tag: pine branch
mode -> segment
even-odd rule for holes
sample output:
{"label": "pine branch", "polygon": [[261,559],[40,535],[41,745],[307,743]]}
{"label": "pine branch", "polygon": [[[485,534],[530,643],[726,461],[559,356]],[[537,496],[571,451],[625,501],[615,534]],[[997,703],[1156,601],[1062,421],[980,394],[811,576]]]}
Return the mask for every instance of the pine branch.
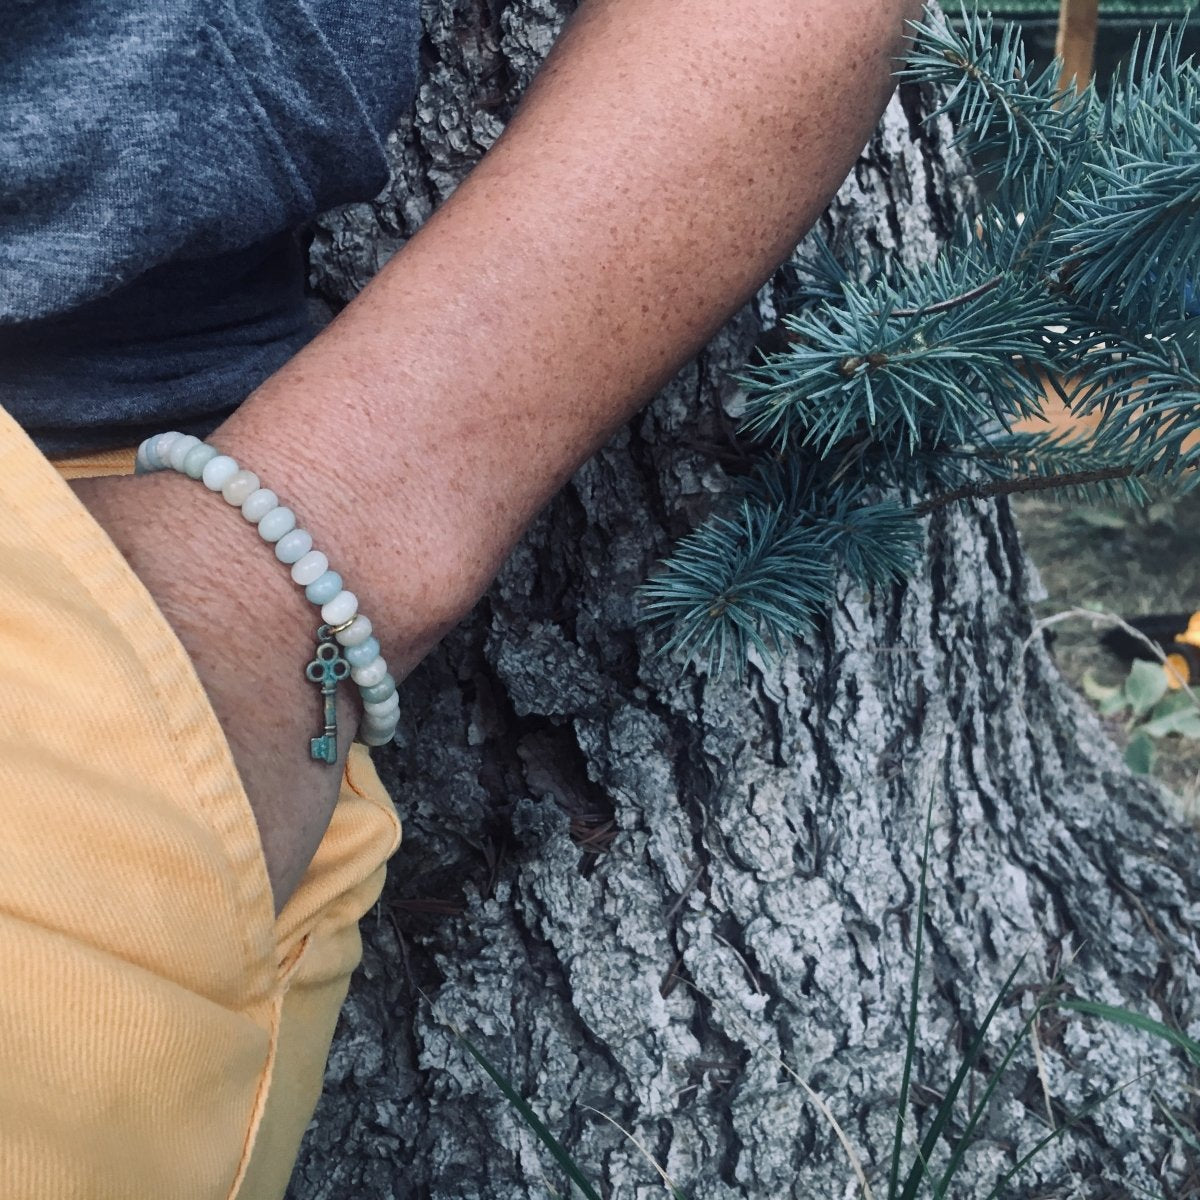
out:
{"label": "pine branch", "polygon": [[960,501],[985,499],[1008,495],[1089,486],[1108,481],[1129,479],[1137,474],[1137,468],[1130,464],[1070,473],[972,483],[928,499],[913,507],[915,516],[921,517]]}
{"label": "pine branch", "polygon": [[904,318],[933,315],[950,310],[979,298],[998,287],[1004,282],[1004,276],[998,275],[967,291],[941,301],[917,308],[894,310],[891,315],[895,318]]}
{"label": "pine branch", "polygon": [[1037,412],[1041,388],[1019,364],[1052,368],[1054,349],[1045,329],[1064,320],[1060,303],[1046,291],[1031,294],[1024,278],[1006,274],[994,283],[982,273],[978,250],[964,244],[963,258],[955,265],[940,261],[905,283],[905,294],[918,302],[901,309],[897,290],[887,283],[843,285],[842,304],[825,303],[784,320],[792,344],[784,351],[767,356],[738,379],[748,390],[745,431],[779,447],[806,446],[825,459],[847,440],[867,436],[898,459],[922,446],[984,441],[986,428],[997,423],[1004,428]]}
{"label": "pine branch", "polygon": [[[744,372],[746,456],[762,463],[741,485],[740,508],[712,519],[682,542],[660,576],[643,589],[647,614],[673,625],[670,646],[716,669],[808,633],[833,602],[839,571],[864,587],[889,585],[912,574],[920,548],[921,518],[960,501],[1065,489],[1084,498],[1146,503],[1149,483],[1185,491],[1200,481],[1200,280],[1200,149],[1200,69],[1182,57],[1182,29],[1139,46],[1103,105],[1091,89],[1063,99],[1055,66],[1031,77],[1017,30],[964,10],[961,33],[928,12],[903,77],[948,89],[939,111],[958,123],[958,139],[1003,156],[1005,167],[979,220],[965,221],[939,257],[911,271],[892,258],[839,258],[818,238],[794,271],[793,311],[780,322],[787,341]],[[1095,430],[1080,436],[1014,430],[1041,411],[1047,378],[1075,415],[1099,417]]]}
{"label": "pine branch", "polygon": [[1070,285],[1076,298],[1097,310],[1111,309],[1147,328],[1155,328],[1163,319],[1191,317],[1200,312],[1195,287],[1195,261],[1200,252],[1200,125],[1173,114],[1155,114],[1148,125],[1171,120],[1177,140],[1186,136],[1191,144],[1161,148],[1159,154],[1148,158],[1144,148],[1109,147],[1103,163],[1091,170],[1086,187],[1067,196],[1063,203],[1070,218],[1053,235],[1060,253],[1074,262]]}
{"label": "pine branch", "polygon": [[727,661],[740,668],[752,646],[765,657],[778,649],[784,639],[805,636],[832,600],[833,577],[828,535],[788,519],[782,510],[744,502],[733,515],[716,517],[681,541],[659,577],[648,581],[640,591],[645,616],[674,629],[664,652],[682,651],[686,658],[706,660],[710,672],[720,673]]}
{"label": "pine branch", "polygon": [[1200,369],[1184,360],[1180,343],[1147,336],[1131,342],[1116,337],[1083,358],[1072,406],[1079,414],[1099,413],[1101,418],[1093,441],[1098,450],[1112,459],[1134,463],[1141,475],[1187,490],[1196,484],[1196,467],[1200,466]]}
{"label": "pine branch", "polygon": [[1011,23],[998,28],[990,13],[983,16],[961,5],[962,33],[954,30],[941,14],[928,9],[923,20],[912,24],[917,41],[899,78],[948,87],[946,99],[928,120],[949,114],[958,126],[957,141],[970,137],[979,150],[1004,150],[1004,175],[1016,177],[1034,156],[1049,159],[1066,154],[1086,133],[1088,120],[1097,103],[1090,89],[1069,98],[1060,97],[1056,63],[1031,76],[1018,28]]}

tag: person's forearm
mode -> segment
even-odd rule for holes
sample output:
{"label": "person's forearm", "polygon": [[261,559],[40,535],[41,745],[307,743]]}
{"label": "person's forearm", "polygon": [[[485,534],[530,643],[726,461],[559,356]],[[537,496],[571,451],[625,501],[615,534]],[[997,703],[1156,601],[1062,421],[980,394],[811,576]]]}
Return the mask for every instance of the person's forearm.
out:
{"label": "person's forearm", "polygon": [[[448,203],[325,332],[254,394],[209,440],[253,469],[298,511],[372,618],[399,678],[478,597],[529,520],[580,464],[746,300],[822,211],[867,138],[892,88],[890,74],[914,0],[587,0],[558,45],[502,138]],[[283,768],[279,722],[312,721],[312,703],[299,682],[294,705],[266,731],[252,688],[238,701],[236,647],[227,642],[230,620],[225,578],[160,600],[185,637],[227,728],[245,724],[235,751],[262,826],[293,822],[277,843],[263,830],[277,894],[290,890],[324,827],[330,801],[260,804],[253,793]],[[279,565],[257,550],[236,516],[212,518],[212,496],[183,501],[186,481],[155,478],[133,481],[141,493],[97,501],[106,523],[156,595],[172,586],[164,528],[137,523],[138,502],[186,507],[189,518],[212,528],[198,554],[248,564],[264,621],[265,674],[293,671],[314,625]]]}
{"label": "person's forearm", "polygon": [[[377,484],[345,498],[320,492],[319,513],[342,501],[338,540],[362,539],[352,578],[367,574],[385,627],[396,628],[427,599],[412,589],[430,578],[453,614],[470,605],[533,514],[576,468],[748,298],[818,216],[860,151],[893,87],[889,75],[911,4],[901,0],[756,0],[732,6],[715,0],[593,0],[583,8],[538,77],[508,131],[456,194],[326,333],[258,392],[219,432],[287,485],[312,491],[301,461],[312,451],[354,464]],[[292,426],[308,430],[304,448],[282,445],[277,425],[284,410]]]}

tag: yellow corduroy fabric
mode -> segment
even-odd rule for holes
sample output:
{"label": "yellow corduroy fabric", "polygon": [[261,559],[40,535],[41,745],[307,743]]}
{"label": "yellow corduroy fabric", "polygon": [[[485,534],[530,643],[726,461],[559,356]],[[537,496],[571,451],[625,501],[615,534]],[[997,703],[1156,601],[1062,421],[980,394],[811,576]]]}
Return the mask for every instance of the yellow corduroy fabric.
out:
{"label": "yellow corduroy fabric", "polygon": [[315,1106],[336,1018],[361,950],[357,922],[379,896],[386,861],[399,842],[399,821],[364,747],[354,746],[331,825],[299,889],[276,919],[257,830],[225,739],[185,650],[139,580],[63,479],[131,470],[132,450],[66,460],[58,471],[0,409],[0,1196],[5,1200],[272,1200],[283,1195],[303,1130]]}

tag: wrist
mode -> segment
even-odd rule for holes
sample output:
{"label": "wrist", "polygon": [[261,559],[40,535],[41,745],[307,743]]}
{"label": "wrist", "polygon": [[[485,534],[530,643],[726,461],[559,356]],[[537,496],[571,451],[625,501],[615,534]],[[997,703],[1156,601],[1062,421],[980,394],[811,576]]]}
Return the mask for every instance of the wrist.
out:
{"label": "wrist", "polygon": [[[330,422],[317,454],[313,443],[281,444],[276,423],[264,417],[287,402],[304,406],[316,390],[311,373],[289,366],[265,385],[206,441],[248,466],[291,507],[359,599],[362,610],[370,615],[382,652],[398,681],[467,613],[490,582],[508,550],[494,541],[487,512],[460,513],[442,481],[426,479],[413,464],[385,458],[372,422],[362,419],[359,407],[343,396],[337,422]],[[394,424],[405,420],[402,404],[390,416]]]}

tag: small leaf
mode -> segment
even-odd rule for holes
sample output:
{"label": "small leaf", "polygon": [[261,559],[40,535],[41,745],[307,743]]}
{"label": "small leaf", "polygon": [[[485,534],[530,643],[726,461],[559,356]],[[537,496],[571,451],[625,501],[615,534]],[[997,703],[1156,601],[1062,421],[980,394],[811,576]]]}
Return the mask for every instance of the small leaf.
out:
{"label": "small leaf", "polygon": [[1116,694],[1098,704],[1098,713],[1103,716],[1109,716],[1121,713],[1128,707],[1128,701],[1123,690],[1119,688]]}
{"label": "small leaf", "polygon": [[1184,738],[1200,739],[1200,713],[1193,712],[1180,718],[1175,732]]}
{"label": "small leaf", "polygon": [[1090,669],[1083,674],[1081,685],[1085,695],[1094,702],[1099,703],[1120,695],[1122,688],[1118,685],[1111,685],[1100,683]]}
{"label": "small leaf", "polygon": [[1176,714],[1196,711],[1195,703],[1187,693],[1180,691],[1170,693],[1157,703],[1150,714],[1151,718],[1155,720]]}
{"label": "small leaf", "polygon": [[1181,718],[1179,714],[1169,714],[1148,721],[1139,727],[1139,732],[1153,738],[1162,738],[1178,732],[1177,725]]}
{"label": "small leaf", "polygon": [[1169,692],[1152,709],[1147,720],[1140,727],[1141,731],[1155,738],[1176,734],[1191,736],[1190,732],[1192,728],[1200,726],[1200,714],[1188,693],[1181,692]]}
{"label": "small leaf", "polygon": [[1168,712],[1161,716],[1157,716],[1140,727],[1140,731],[1154,738],[1176,735],[1195,738],[1200,737],[1200,714],[1190,703],[1184,709]]}
{"label": "small leaf", "polygon": [[1142,716],[1149,712],[1163,697],[1168,689],[1166,675],[1160,664],[1141,660],[1136,660],[1124,685],[1124,693],[1132,707],[1135,716]]}
{"label": "small leaf", "polygon": [[1125,751],[1124,757],[1126,764],[1135,774],[1148,775],[1152,768],[1154,753],[1153,743],[1150,737],[1140,730],[1131,739]]}

